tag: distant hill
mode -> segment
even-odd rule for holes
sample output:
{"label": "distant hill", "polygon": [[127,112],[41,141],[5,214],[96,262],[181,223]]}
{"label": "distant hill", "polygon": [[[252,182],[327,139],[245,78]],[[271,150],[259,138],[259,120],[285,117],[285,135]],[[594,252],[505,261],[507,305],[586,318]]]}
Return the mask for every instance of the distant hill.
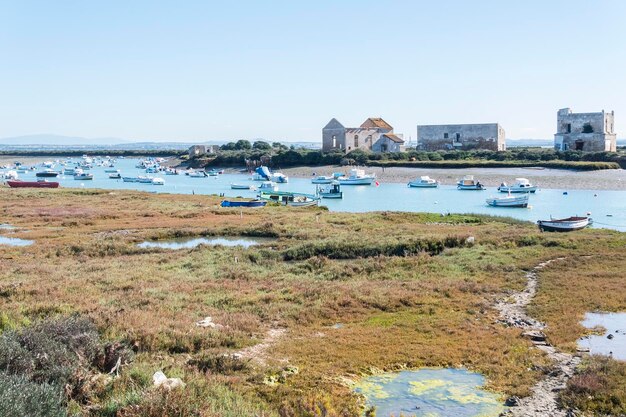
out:
{"label": "distant hill", "polygon": [[118,138],[93,138],[75,137],[50,134],[37,134],[33,135],[27,135],[14,137],[0,138],[0,145],[53,145],[57,146],[72,145],[112,145],[116,144],[129,143],[130,141]]}

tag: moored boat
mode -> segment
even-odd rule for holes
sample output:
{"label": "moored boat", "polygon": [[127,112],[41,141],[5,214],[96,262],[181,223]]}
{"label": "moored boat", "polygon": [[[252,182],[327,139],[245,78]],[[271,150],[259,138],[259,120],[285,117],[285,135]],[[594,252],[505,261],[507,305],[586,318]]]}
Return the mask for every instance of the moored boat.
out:
{"label": "moored boat", "polygon": [[231,189],[248,190],[252,190],[252,191],[256,190],[256,187],[254,185],[250,185],[242,184],[231,183]]}
{"label": "moored boat", "polygon": [[505,193],[535,193],[538,187],[532,184],[531,184],[529,180],[525,178],[516,178],[516,183],[512,185],[508,185],[504,182],[498,187],[498,191]]}
{"label": "moored boat", "polygon": [[258,188],[259,190],[278,191],[278,187],[274,182],[268,181],[263,181]]}
{"label": "moored boat", "polygon": [[414,181],[412,181],[407,184],[409,187],[418,188],[434,188],[438,187],[439,183],[439,182],[433,179],[428,176],[420,176],[419,178]]}
{"label": "moored boat", "polygon": [[341,185],[371,185],[375,178],[375,174],[365,174],[364,170],[358,169],[351,169],[348,176],[339,177],[338,180]]}
{"label": "moored boat", "polygon": [[251,208],[262,207],[266,205],[267,201],[254,200],[246,201],[235,201],[225,200],[220,203],[221,207],[242,207]]}
{"label": "moored boat", "polygon": [[488,198],[486,201],[487,204],[494,207],[527,207],[529,198],[528,194],[523,194],[525,195],[517,196],[510,195],[503,197],[496,197]]}
{"label": "moored boat", "polygon": [[81,172],[78,172],[74,174],[74,180],[93,180],[94,177],[93,174]]}
{"label": "moored boat", "polygon": [[320,186],[317,187],[317,195],[322,198],[338,199],[342,199],[343,193],[340,188],[340,183],[337,181],[332,181],[331,183]]}
{"label": "moored boat", "polygon": [[334,177],[332,176],[323,176],[319,175],[321,176],[317,176],[311,180],[311,183],[314,184],[330,184],[334,179]]}
{"label": "moored boat", "polygon": [[36,177],[57,177],[59,173],[49,168],[42,171],[36,173]]}
{"label": "moored boat", "polygon": [[59,188],[59,182],[45,181],[31,181],[11,180],[6,183],[12,188]]}
{"label": "moored boat", "polygon": [[473,176],[472,175],[468,175],[459,180],[457,184],[457,188],[460,190],[485,190],[485,188],[480,182],[480,181],[475,180]]}
{"label": "moored boat", "polygon": [[262,191],[259,196],[261,200],[266,200],[272,202],[276,202],[284,205],[298,207],[313,206],[319,204],[320,198],[314,195],[294,192],[266,191]]}
{"label": "moored boat", "polygon": [[118,172],[114,172],[116,173],[110,173],[108,177],[111,179],[121,179],[121,174]]}
{"label": "moored boat", "polygon": [[164,185],[165,183],[165,181],[163,179],[159,177],[156,177],[151,179],[151,184],[154,185]]}
{"label": "moored boat", "polygon": [[539,220],[537,222],[538,226],[541,231],[562,232],[566,232],[578,230],[582,229],[593,223],[591,217],[584,217],[574,216],[566,218],[561,219]]}

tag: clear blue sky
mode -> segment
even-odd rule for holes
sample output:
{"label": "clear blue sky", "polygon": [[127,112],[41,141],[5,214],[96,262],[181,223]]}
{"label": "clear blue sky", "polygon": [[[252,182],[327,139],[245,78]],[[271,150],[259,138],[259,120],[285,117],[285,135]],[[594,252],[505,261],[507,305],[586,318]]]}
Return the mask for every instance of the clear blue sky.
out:
{"label": "clear blue sky", "polygon": [[320,140],[322,126],[334,116],[347,126],[359,125],[367,116],[382,116],[407,138],[414,137],[416,124],[501,122],[509,138],[551,138],[555,129],[557,108],[572,106],[574,111],[615,110],[618,137],[626,135],[626,0],[438,1],[174,1],[104,0],[100,1],[0,0],[0,137],[45,133],[93,137],[115,137],[146,140],[202,140],[264,137],[273,140]]}

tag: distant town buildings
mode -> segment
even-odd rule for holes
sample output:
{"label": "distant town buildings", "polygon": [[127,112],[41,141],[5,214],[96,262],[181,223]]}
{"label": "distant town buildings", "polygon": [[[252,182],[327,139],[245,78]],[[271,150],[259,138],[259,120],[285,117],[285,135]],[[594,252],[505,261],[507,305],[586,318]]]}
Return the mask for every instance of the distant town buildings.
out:
{"label": "distant town buildings", "polygon": [[486,124],[462,124],[440,125],[417,125],[417,137],[418,149],[432,151],[436,150],[471,149],[485,149],[497,151],[502,151],[506,150],[505,136],[505,130],[497,123],[490,123]]}
{"label": "distant town buildings", "polygon": [[561,151],[572,150],[598,152],[607,151],[612,152],[616,152],[616,135],[614,131],[614,111],[608,113],[604,111],[592,113],[573,113],[570,108],[563,108],[558,111],[557,116],[557,132],[554,137],[554,148]]}
{"label": "distant town buildings", "polygon": [[393,133],[393,127],[381,118],[368,118],[357,128],[345,128],[337,119],[333,118],[322,130],[322,150],[325,152],[336,150],[340,150],[346,153],[359,149],[376,152],[398,152],[404,150],[404,142],[402,135]]}

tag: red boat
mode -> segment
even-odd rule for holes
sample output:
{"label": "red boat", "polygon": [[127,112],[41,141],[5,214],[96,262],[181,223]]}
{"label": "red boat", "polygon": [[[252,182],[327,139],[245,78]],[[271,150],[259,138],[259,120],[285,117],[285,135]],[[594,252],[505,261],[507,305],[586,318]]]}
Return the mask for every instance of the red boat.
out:
{"label": "red boat", "polygon": [[37,181],[28,181],[15,180],[11,181],[6,181],[10,188],[59,188],[59,182]]}

